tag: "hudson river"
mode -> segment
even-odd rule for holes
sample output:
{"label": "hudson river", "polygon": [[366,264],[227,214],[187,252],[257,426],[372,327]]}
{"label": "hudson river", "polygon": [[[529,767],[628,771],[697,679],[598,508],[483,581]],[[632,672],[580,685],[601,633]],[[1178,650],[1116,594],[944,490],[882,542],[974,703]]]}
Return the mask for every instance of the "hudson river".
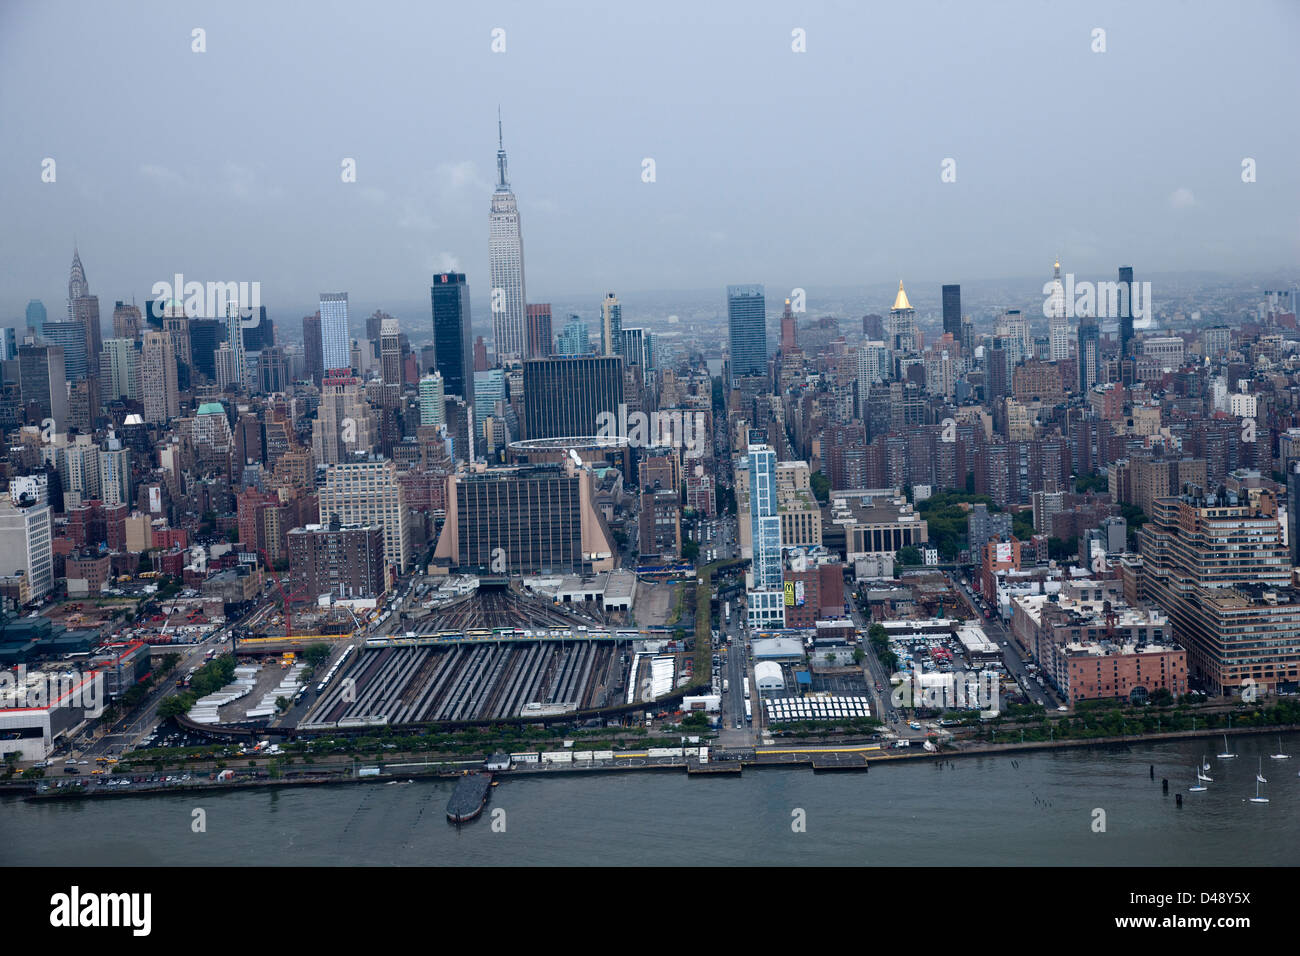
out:
{"label": "hudson river", "polygon": [[[926,760],[875,767],[871,772],[814,774],[810,769],[747,769],[742,777],[688,778],[682,773],[644,772],[506,777],[494,791],[481,818],[457,830],[444,820],[451,781],[307,788],[293,791],[240,791],[39,803],[9,800],[0,806],[0,862],[11,865],[569,865],[792,864],[819,865],[1296,865],[1300,860],[1300,740],[1295,734],[1282,740],[1291,760],[1273,760],[1277,736],[1232,737],[1236,760],[1218,760],[1223,738],[957,759],[942,768]],[[1207,793],[1189,793],[1202,753],[1211,766]],[[1261,756],[1268,804],[1250,803]],[[192,832],[194,809],[206,811],[206,832]],[[1161,777],[1169,778],[1169,794],[1161,793]]]}

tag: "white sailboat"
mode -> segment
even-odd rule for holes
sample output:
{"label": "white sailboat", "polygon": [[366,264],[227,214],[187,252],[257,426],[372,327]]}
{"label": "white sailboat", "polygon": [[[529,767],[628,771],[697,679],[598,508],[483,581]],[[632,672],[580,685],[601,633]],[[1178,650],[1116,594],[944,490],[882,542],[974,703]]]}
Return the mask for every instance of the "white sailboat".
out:
{"label": "white sailboat", "polygon": [[1197,779],[1200,781],[1209,782],[1213,782],[1213,778],[1208,775],[1210,767],[1207,760],[1203,757],[1202,763],[1197,772]]}
{"label": "white sailboat", "polygon": [[1197,770],[1197,780],[1193,787],[1189,788],[1189,792],[1205,792],[1207,789],[1202,782],[1202,777],[1199,768]]}
{"label": "white sailboat", "polygon": [[1283,751],[1280,735],[1277,740],[1279,745],[1277,753],[1270,755],[1271,759],[1289,759],[1290,755]]}
{"label": "white sailboat", "polygon": [[1226,733],[1224,735],[1225,746],[1224,751],[1216,756],[1220,759],[1230,759],[1235,758],[1238,754],[1228,752],[1228,741]]}
{"label": "white sailboat", "polygon": [[1259,803],[1269,803],[1268,797],[1262,797],[1260,791],[1261,785],[1267,782],[1262,773],[1262,758],[1260,758],[1260,766],[1256,778],[1257,784],[1255,797],[1251,798],[1250,802]]}

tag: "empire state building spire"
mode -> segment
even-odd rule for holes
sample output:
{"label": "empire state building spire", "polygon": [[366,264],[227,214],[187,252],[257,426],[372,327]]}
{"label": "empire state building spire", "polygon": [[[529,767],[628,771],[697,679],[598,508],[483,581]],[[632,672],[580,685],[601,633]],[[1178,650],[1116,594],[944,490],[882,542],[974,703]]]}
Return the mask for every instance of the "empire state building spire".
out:
{"label": "empire state building spire", "polygon": [[497,188],[498,191],[508,191],[510,190],[507,172],[507,159],[503,144],[502,120],[499,107],[498,112],[498,122],[499,144],[497,154],[498,179]]}

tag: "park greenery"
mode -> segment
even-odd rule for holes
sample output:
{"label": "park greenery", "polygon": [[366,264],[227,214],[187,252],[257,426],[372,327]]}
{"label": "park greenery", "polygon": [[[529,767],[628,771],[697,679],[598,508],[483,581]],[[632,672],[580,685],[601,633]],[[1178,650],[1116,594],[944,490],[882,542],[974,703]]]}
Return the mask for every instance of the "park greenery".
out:
{"label": "park greenery", "polygon": [[206,663],[196,672],[191,680],[189,688],[178,694],[169,695],[159,706],[158,711],[159,716],[164,719],[175,717],[188,712],[199,699],[219,690],[232,682],[236,665],[234,656],[226,653]]}
{"label": "park greenery", "polygon": [[938,550],[941,560],[952,561],[956,559],[960,550],[967,546],[968,510],[961,506],[979,503],[986,504],[992,513],[1001,510],[988,496],[954,491],[941,491],[922,501],[916,506],[919,514],[927,523],[929,544]]}

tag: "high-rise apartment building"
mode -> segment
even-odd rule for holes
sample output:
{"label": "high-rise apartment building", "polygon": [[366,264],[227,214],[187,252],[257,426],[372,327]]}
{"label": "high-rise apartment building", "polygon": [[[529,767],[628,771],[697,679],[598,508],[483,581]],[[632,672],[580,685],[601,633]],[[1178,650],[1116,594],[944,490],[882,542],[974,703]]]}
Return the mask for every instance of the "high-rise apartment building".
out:
{"label": "high-rise apartment building", "polygon": [[0,578],[22,574],[27,579],[29,592],[33,598],[42,598],[55,588],[52,545],[53,533],[52,509],[49,504],[18,505],[8,496],[0,497]]}
{"label": "high-rise apartment building", "polygon": [[293,595],[312,601],[327,593],[340,600],[370,599],[383,595],[387,589],[387,580],[383,528],[377,525],[358,527],[346,527],[311,524],[288,531],[287,537],[289,557],[290,590]]}
{"label": "high-rise apartment building", "polygon": [[587,325],[581,321],[577,315],[571,315],[570,320],[564,327],[557,341],[557,352],[561,355],[579,356],[586,355],[590,352],[590,346]]}
{"label": "high-rise apartment building", "polygon": [[784,598],[781,541],[781,524],[778,501],[776,453],[768,444],[750,442],[747,447],[749,482],[750,521],[753,554],[747,598],[749,626],[782,626],[784,619]]}
{"label": "high-rise apartment building", "polygon": [[506,154],[499,120],[499,146],[497,154],[498,181],[492,197],[489,217],[491,301],[494,343],[497,364],[523,359],[526,350],[525,313],[526,298],[520,214],[508,178]]}
{"label": "high-rise apartment building", "polygon": [[140,347],[134,338],[111,338],[104,341],[104,351],[101,356],[101,374],[103,378],[103,396],[106,401],[140,401]]}
{"label": "high-rise apartment building", "polygon": [[385,561],[401,574],[408,570],[412,559],[409,525],[404,491],[398,480],[397,467],[391,460],[382,459],[362,462],[348,462],[330,466],[319,496],[320,524],[350,526],[377,526],[383,529]]}
{"label": "high-rise apartment building", "polygon": [[445,394],[443,377],[435,371],[420,378],[418,389],[421,425],[440,425],[445,423]]}
{"label": "high-rise apartment building", "polygon": [[1119,321],[1120,351],[1121,357],[1128,357],[1132,354],[1134,334],[1134,324],[1132,303],[1133,271],[1132,266],[1123,266],[1118,268],[1119,294]]}
{"label": "high-rise apartment building", "polygon": [[623,354],[623,343],[621,313],[621,306],[614,292],[609,292],[601,304],[601,354],[607,356]]}
{"label": "high-rise apartment building", "polygon": [[1300,595],[1290,588],[1291,560],[1283,543],[1276,502],[1267,491],[1252,499],[1222,491],[1210,496],[1185,495],[1158,499],[1152,505],[1151,520],[1138,531],[1144,592],[1171,617],[1175,638],[1187,649],[1189,673],[1214,693],[1275,692],[1280,684],[1294,685],[1300,677]]}
{"label": "high-rise apartment building", "polygon": [[734,389],[739,378],[762,377],[767,376],[767,340],[764,290],[762,285],[728,285],[727,292],[731,385]]}
{"label": "high-rise apartment building", "polygon": [[1082,317],[1078,333],[1078,358],[1079,368],[1078,379],[1080,392],[1087,392],[1097,385],[1103,383],[1100,335],[1100,327],[1094,317]]}
{"label": "high-rise apartment building", "polygon": [[145,422],[164,423],[179,416],[180,412],[176,362],[171,337],[164,332],[149,330],[144,333],[141,360],[141,385]]}

